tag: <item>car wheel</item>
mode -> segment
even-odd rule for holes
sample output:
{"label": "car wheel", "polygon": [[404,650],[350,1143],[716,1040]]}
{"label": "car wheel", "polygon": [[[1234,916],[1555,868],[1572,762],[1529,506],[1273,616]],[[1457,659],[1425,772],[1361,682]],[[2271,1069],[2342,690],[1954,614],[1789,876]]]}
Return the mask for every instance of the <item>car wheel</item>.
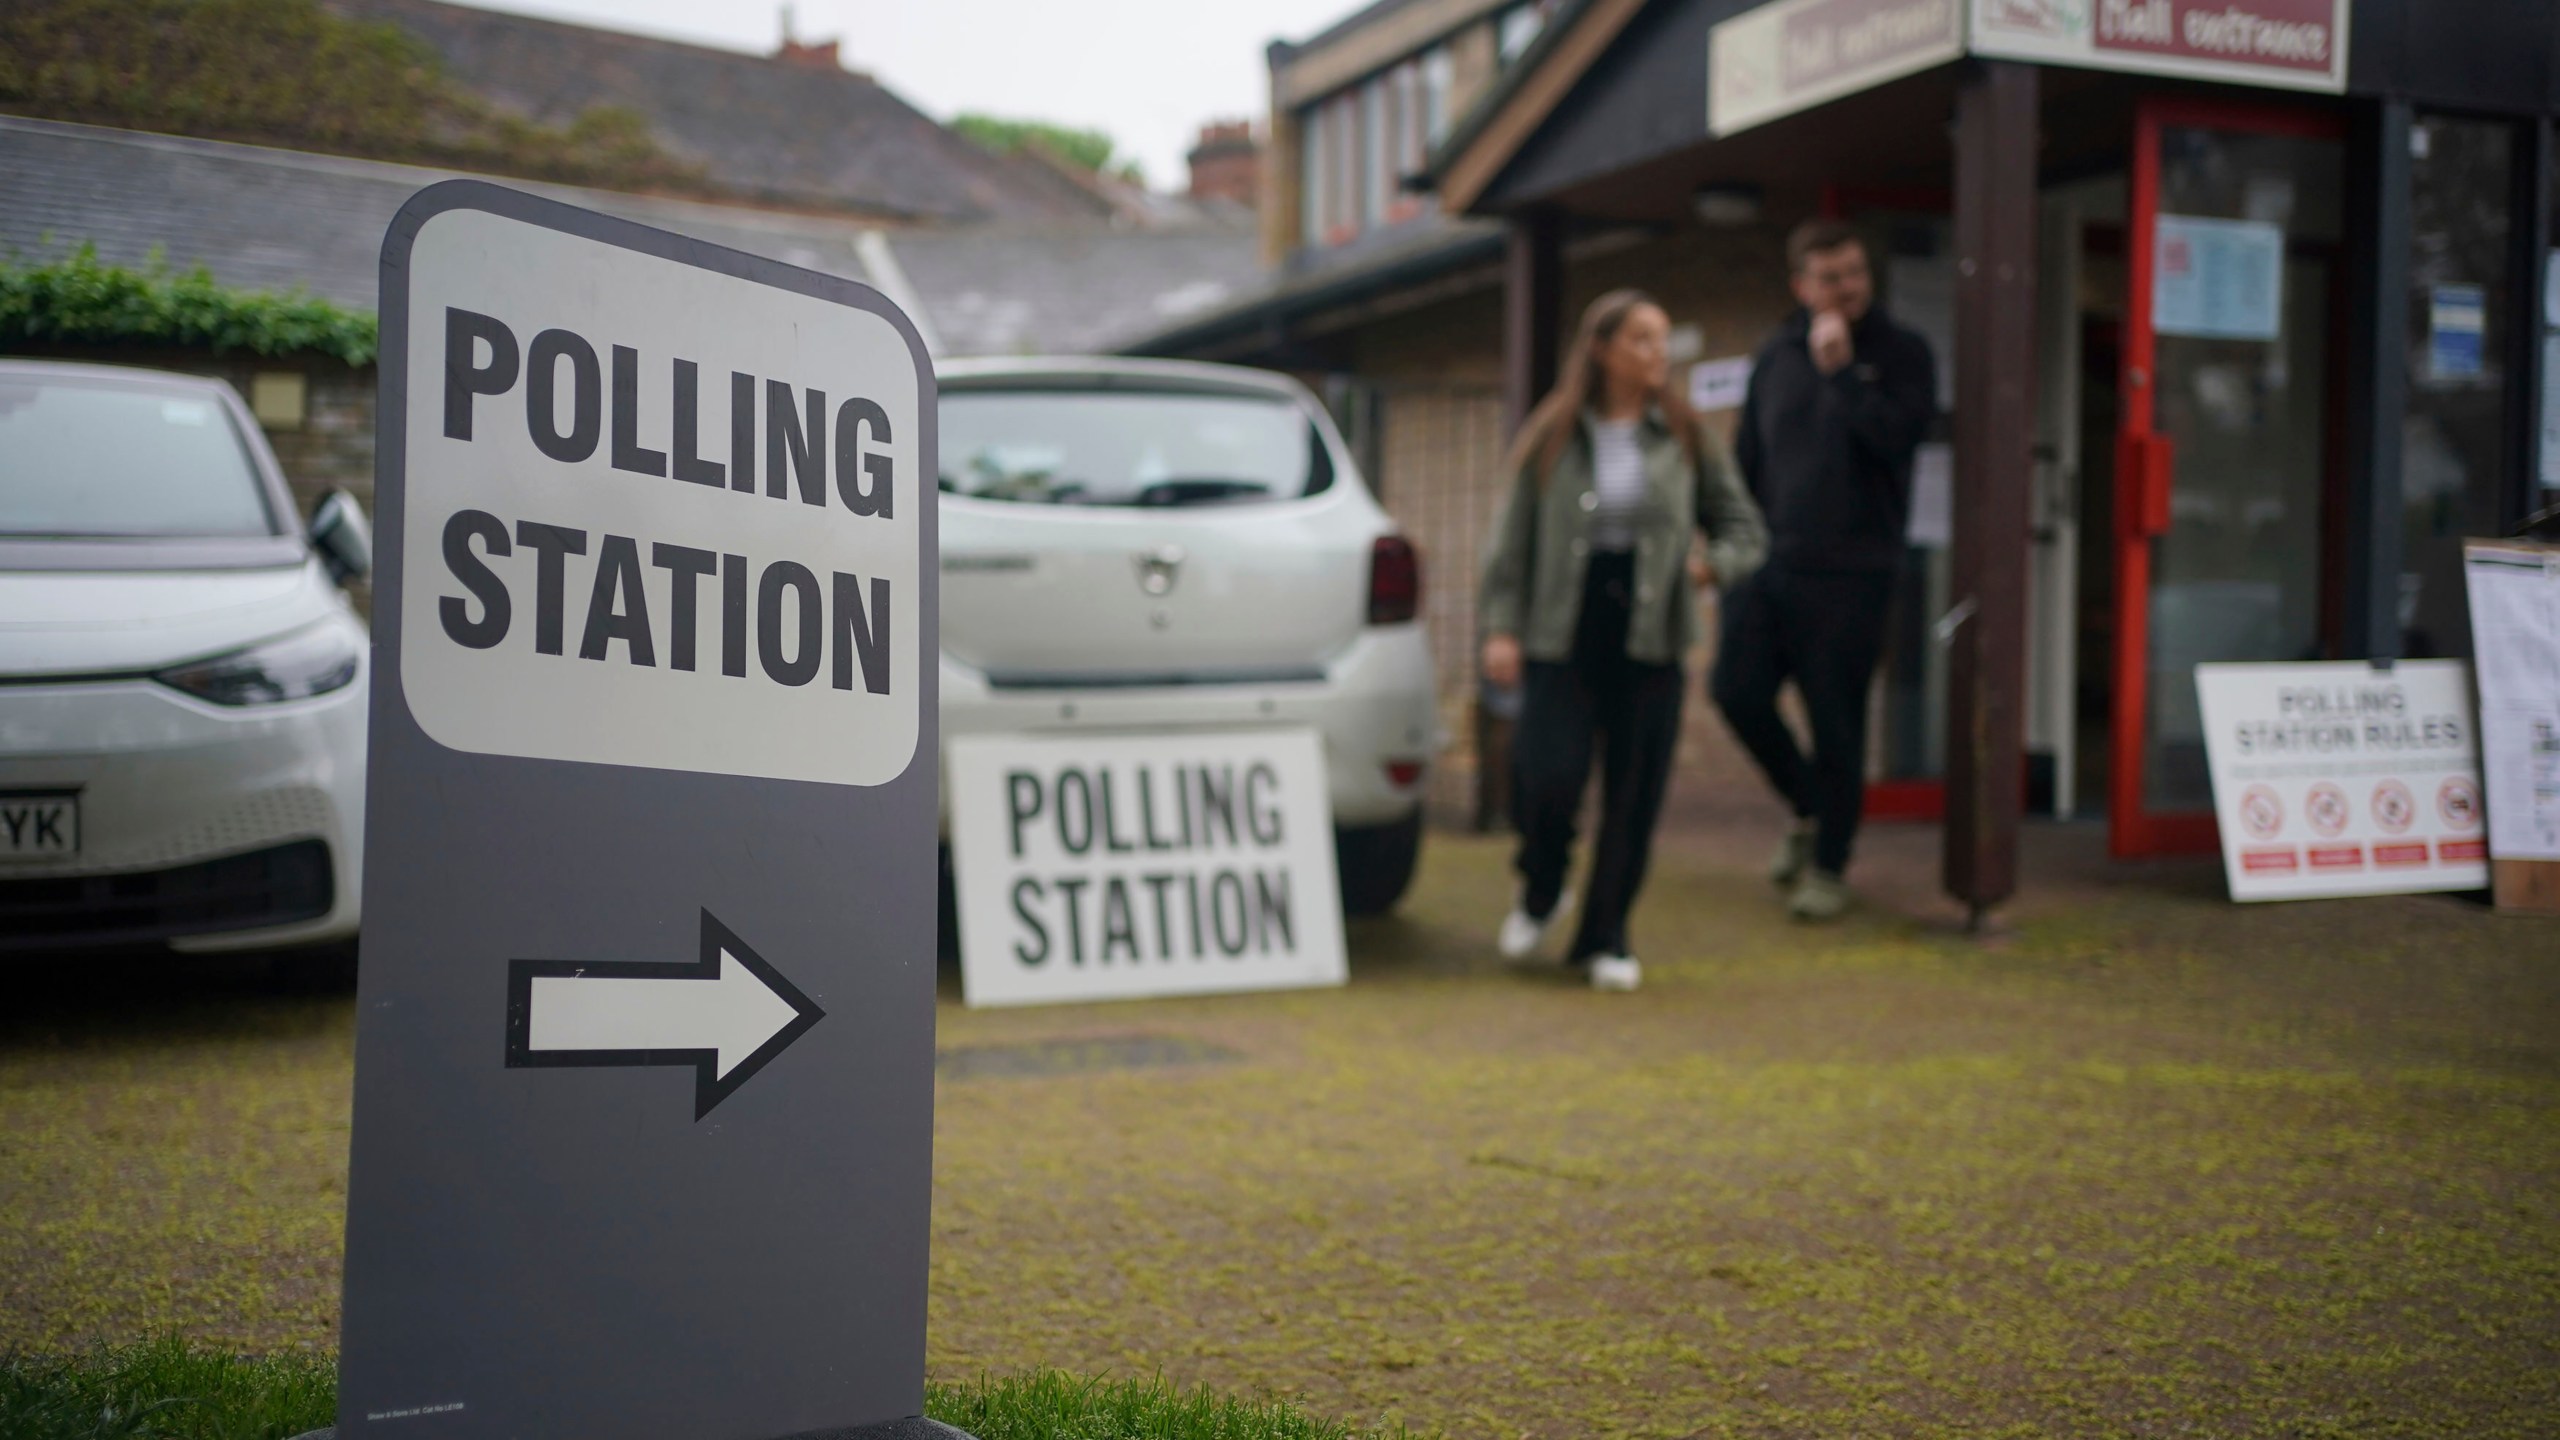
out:
{"label": "car wheel", "polygon": [[1419,807],[1404,819],[1379,826],[1337,828],[1335,838],[1341,899],[1345,915],[1355,917],[1383,915],[1391,911],[1405,894],[1417,866],[1422,837],[1422,817]]}

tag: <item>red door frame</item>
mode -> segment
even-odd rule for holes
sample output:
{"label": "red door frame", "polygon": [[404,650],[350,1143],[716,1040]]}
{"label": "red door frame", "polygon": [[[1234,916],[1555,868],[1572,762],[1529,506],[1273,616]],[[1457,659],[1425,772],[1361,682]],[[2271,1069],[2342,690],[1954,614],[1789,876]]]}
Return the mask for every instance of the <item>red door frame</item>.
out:
{"label": "red door frame", "polygon": [[[2116,665],[2110,745],[2109,849],[2114,858],[2213,852],[2221,842],[2212,813],[2154,813],[2144,809],[2143,737],[2148,686],[2148,630],[2152,540],[2169,529],[2176,457],[2169,439],[2153,429],[2156,338],[2151,322],[2162,131],[2171,125],[2342,140],[2344,120],[2334,113],[2279,104],[2185,96],[2153,96],[2137,100],[2127,235],[2128,291],[2120,386],[2116,498]],[[2331,332],[2331,379],[2338,373],[2340,332]]]}

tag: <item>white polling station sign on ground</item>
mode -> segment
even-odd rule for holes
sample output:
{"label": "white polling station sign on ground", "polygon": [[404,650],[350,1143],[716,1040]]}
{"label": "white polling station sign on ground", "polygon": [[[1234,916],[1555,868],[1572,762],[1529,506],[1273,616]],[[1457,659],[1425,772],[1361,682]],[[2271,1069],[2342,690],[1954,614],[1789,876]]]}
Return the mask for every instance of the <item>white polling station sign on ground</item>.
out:
{"label": "white polling station sign on ground", "polygon": [[2387,671],[2362,662],[2207,664],[2196,667],[2211,777],[2231,897],[2243,901],[2478,889],[2488,884],[2478,757],[2467,666],[2458,660],[2403,661]]}
{"label": "white polling station sign on ground", "polygon": [[950,827],[966,1002],[972,1006],[1040,1004],[1343,984],[1347,971],[1324,758],[1313,731],[1291,729],[1177,734],[969,737],[949,744]]}

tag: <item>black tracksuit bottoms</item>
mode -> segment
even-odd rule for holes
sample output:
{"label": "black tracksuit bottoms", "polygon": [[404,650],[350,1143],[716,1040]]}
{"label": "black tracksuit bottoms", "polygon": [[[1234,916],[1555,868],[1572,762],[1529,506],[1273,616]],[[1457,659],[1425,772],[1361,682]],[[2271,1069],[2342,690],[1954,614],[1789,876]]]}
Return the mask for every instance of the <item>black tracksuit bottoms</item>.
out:
{"label": "black tracksuit bottoms", "polygon": [[[1834,875],[1844,873],[1862,815],[1869,687],[1882,651],[1894,578],[1890,571],[1813,571],[1792,569],[1775,560],[1723,598],[1719,649],[1710,679],[1711,696],[1742,743],[1798,816],[1816,821],[1815,866]],[[1792,677],[1803,700],[1812,732],[1813,752],[1808,758],[1777,708],[1779,688]]]}
{"label": "black tracksuit bottoms", "polygon": [[1632,555],[1606,552],[1591,555],[1572,654],[1568,662],[1528,662],[1524,668],[1524,702],[1515,740],[1515,781],[1521,840],[1515,864],[1524,884],[1523,907],[1534,916],[1550,915],[1561,896],[1596,741],[1600,750],[1603,790],[1600,827],[1577,932],[1568,953],[1574,963],[1627,952],[1626,919],[1647,868],[1651,842],[1676,754],[1684,685],[1677,665],[1636,662],[1625,651],[1632,601]]}

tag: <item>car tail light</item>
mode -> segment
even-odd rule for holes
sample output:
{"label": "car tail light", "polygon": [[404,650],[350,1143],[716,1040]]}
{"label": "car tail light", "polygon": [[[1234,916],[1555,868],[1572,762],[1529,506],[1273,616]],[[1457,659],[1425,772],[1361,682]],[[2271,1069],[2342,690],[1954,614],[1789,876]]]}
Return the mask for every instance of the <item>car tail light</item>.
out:
{"label": "car tail light", "polygon": [[1408,788],[1419,782],[1424,770],[1424,762],[1417,759],[1384,761],[1383,769],[1390,784],[1397,788]]}
{"label": "car tail light", "polygon": [[1401,536],[1389,535],[1377,538],[1372,547],[1367,623],[1377,625],[1408,622],[1416,618],[1420,609],[1421,585],[1418,555],[1413,546]]}

